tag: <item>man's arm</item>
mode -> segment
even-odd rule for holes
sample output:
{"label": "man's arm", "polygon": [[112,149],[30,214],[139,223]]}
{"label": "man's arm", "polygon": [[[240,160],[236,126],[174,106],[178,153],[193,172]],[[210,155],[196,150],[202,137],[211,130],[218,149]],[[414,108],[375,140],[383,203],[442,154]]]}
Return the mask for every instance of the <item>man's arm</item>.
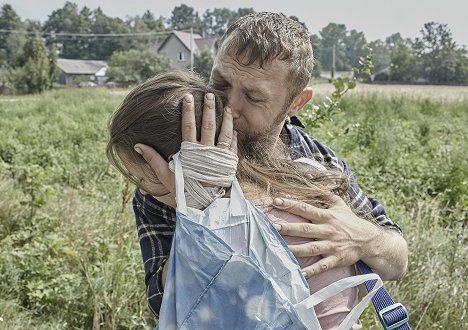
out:
{"label": "man's arm", "polygon": [[145,275],[146,290],[149,308],[157,318],[159,315],[163,295],[164,269],[165,264],[170,252],[175,226],[175,210],[172,208],[160,202],[150,195],[144,195],[137,188],[133,200],[133,205],[141,251],[144,265]]}
{"label": "man's arm", "polygon": [[282,205],[276,205],[281,208],[288,208],[289,212],[300,215],[310,220],[311,224],[283,224],[280,234],[312,238],[316,240],[309,243],[289,247],[297,257],[306,256],[323,255],[323,259],[304,270],[309,276],[339,266],[349,266],[361,259],[365,262],[384,279],[393,279],[400,278],[406,272],[408,251],[406,242],[402,236],[400,228],[388,217],[384,208],[378,201],[366,195],[361,189],[347,165],[329,148],[310,136],[286,123],[285,129],[289,137],[289,145],[293,157],[308,157],[316,160],[324,164],[329,168],[341,171],[349,177],[349,200],[354,210],[359,214],[369,214],[374,221],[365,220],[359,217],[342,201],[336,201],[332,208],[318,212],[309,205],[284,200]]}

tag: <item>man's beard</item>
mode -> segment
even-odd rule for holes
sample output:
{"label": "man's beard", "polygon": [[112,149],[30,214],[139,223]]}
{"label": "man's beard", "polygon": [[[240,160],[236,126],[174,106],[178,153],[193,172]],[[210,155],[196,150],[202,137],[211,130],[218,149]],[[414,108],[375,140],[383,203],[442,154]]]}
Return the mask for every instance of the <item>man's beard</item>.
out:
{"label": "man's beard", "polygon": [[278,126],[284,122],[287,110],[278,115],[272,123],[262,131],[258,132],[251,132],[248,128],[236,127],[236,130],[238,134],[238,149],[240,157],[258,162],[276,155],[279,150],[276,148],[280,139],[278,131]]}

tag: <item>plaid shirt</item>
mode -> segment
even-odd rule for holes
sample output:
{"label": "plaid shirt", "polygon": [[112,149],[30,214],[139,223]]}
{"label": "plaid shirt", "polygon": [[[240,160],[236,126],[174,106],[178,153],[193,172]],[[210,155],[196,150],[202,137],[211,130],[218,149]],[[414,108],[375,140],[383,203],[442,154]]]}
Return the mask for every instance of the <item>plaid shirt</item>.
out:
{"label": "plaid shirt", "polygon": [[[176,218],[174,209],[158,201],[150,195],[144,195],[136,188],[133,204],[136,220],[137,229],[144,265],[148,304],[154,315],[158,317],[162,301],[163,291],[161,280],[163,267],[170,253]],[[400,228],[388,218],[385,209],[377,200],[365,195],[357,183],[351,171],[345,163],[329,148],[292,125],[290,119],[285,123],[282,136],[289,147],[293,159],[304,157],[312,159],[327,165],[329,168],[336,169],[346,174],[349,178],[349,195],[352,206],[358,211],[370,212],[376,222],[385,227],[393,229],[401,234]],[[291,117],[295,125],[303,126],[296,117]]]}

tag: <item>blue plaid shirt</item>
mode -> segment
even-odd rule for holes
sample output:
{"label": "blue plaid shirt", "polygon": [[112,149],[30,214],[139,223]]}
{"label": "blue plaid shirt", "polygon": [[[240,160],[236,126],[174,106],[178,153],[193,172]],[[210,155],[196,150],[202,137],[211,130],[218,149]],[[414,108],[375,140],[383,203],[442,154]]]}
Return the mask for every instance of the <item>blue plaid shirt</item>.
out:
{"label": "blue plaid shirt", "polygon": [[[144,265],[148,304],[154,315],[158,317],[162,301],[163,291],[161,280],[163,267],[169,255],[175,228],[175,210],[158,201],[150,195],[144,195],[136,188],[133,204],[136,220],[137,229]],[[292,125],[290,119],[284,125],[282,137],[288,145],[293,159],[304,157],[313,159],[326,165],[330,168],[338,170],[346,174],[349,178],[349,196],[351,205],[358,211],[370,212],[375,221],[385,227],[393,229],[401,234],[401,228],[389,219],[383,206],[376,200],[364,194],[348,166],[331,149]],[[292,117],[294,124],[302,125],[297,118]]]}

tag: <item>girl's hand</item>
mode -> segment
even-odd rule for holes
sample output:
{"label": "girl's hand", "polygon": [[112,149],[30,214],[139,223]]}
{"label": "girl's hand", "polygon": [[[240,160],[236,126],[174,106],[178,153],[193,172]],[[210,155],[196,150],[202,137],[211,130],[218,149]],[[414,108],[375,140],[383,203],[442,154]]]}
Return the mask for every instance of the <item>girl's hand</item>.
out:
{"label": "girl's hand", "polygon": [[[182,117],[181,122],[182,140],[210,146],[215,146],[216,143],[216,147],[229,150],[237,154],[237,135],[233,128],[233,117],[230,109],[226,106],[223,116],[223,120],[219,136],[217,142],[215,141],[216,129],[215,98],[211,92],[205,95],[200,141],[197,141],[197,131],[195,119],[195,112],[193,98],[192,94],[188,94],[183,98]],[[153,196],[158,200],[163,203],[172,207],[176,208],[175,195],[175,178],[174,174],[169,168],[168,162],[157,152],[152,148],[143,144],[136,144],[134,147],[136,151],[142,155],[155,173],[158,179],[169,193],[159,196]]]}

